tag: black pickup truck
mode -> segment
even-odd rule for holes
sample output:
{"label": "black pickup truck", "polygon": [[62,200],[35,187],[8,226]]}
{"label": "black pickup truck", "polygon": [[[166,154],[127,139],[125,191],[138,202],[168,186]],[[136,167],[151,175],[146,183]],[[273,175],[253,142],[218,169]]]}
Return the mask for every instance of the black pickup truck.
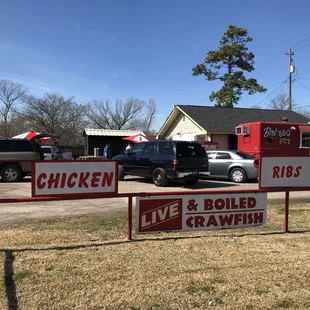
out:
{"label": "black pickup truck", "polygon": [[113,157],[113,160],[118,161],[118,176],[119,180],[124,180],[125,175],[141,176],[142,177],[151,178],[156,186],[166,186],[169,180],[178,179],[183,179],[187,185],[193,185],[197,183],[200,175],[209,175],[208,157],[203,148],[199,143],[183,141],[154,140],[156,141],[142,142],[134,145],[130,152]]}

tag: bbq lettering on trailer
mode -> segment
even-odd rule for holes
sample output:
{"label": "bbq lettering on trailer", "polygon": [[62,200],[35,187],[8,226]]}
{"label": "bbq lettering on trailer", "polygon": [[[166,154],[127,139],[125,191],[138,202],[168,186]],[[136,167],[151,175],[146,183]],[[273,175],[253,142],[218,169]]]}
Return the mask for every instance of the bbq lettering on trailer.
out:
{"label": "bbq lettering on trailer", "polygon": [[153,226],[175,218],[179,216],[180,212],[179,211],[179,203],[177,200],[176,202],[170,203],[153,210],[147,211],[142,215],[141,220],[141,229],[146,229]]}
{"label": "bbq lettering on trailer", "polygon": [[74,172],[69,174],[65,173],[51,173],[48,177],[46,173],[41,173],[37,178],[37,187],[40,189],[49,188],[49,189],[53,188],[55,189],[69,187],[67,188],[72,188],[76,186],[80,188],[99,187],[110,187],[112,183],[114,176],[113,172],[108,173],[106,172],[84,172],[78,173]]}

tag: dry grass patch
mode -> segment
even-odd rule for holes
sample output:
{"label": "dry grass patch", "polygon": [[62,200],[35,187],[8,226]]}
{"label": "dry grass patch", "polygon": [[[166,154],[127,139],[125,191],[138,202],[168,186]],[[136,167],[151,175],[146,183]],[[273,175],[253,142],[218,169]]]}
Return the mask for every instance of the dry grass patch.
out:
{"label": "dry grass patch", "polygon": [[283,227],[283,206],[273,206],[268,209],[267,225],[261,227],[239,230],[200,232],[189,234],[168,234],[136,236],[134,242],[126,242],[126,215],[77,217],[69,219],[41,221],[24,224],[1,231],[0,245],[2,266],[1,275],[3,280],[0,292],[0,309],[16,309],[32,310],[37,309],[141,309],[310,309],[310,256],[310,206],[305,203],[295,205],[291,208],[290,227],[296,233],[288,234],[281,234]]}

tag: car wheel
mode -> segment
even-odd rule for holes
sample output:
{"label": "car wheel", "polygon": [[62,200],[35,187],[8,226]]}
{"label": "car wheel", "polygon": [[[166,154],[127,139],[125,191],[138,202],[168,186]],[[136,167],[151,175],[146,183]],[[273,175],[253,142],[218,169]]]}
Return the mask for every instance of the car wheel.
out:
{"label": "car wheel", "polygon": [[118,165],[118,179],[119,181],[123,181],[125,176],[123,167],[122,165]]}
{"label": "car wheel", "polygon": [[247,178],[246,173],[243,168],[235,168],[231,170],[230,175],[230,180],[236,183],[241,183],[245,182]]}
{"label": "car wheel", "polygon": [[157,168],[153,171],[152,178],[152,179],[155,185],[159,187],[163,187],[167,185],[168,181],[165,170],[162,168]]}
{"label": "car wheel", "polygon": [[199,179],[197,178],[193,179],[185,180],[185,184],[188,185],[196,185],[198,183]]}
{"label": "car wheel", "polygon": [[1,177],[4,182],[17,182],[21,179],[22,175],[21,169],[16,165],[12,164],[8,164],[8,165],[3,166],[0,173]]}

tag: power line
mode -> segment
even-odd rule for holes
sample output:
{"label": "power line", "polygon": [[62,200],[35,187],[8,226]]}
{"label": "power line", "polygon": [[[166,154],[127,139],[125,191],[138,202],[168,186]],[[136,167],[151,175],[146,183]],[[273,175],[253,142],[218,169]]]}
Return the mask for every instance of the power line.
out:
{"label": "power line", "polygon": [[[252,77],[255,76],[265,70],[276,64],[282,60],[282,57],[283,59],[285,55],[285,51],[283,51],[275,56],[270,60],[255,68],[254,69],[255,71],[259,70],[260,71],[257,72],[254,72],[252,76]],[[310,41],[310,37],[307,37],[303,39],[293,44],[292,44],[286,48],[293,47],[295,48],[300,46],[301,45]],[[310,45],[310,43],[306,45],[301,47],[298,49],[296,50],[299,50],[309,45]],[[268,67],[265,67],[266,66]]]}
{"label": "power line", "polygon": [[[276,55],[270,60],[266,62],[261,65],[260,65],[253,69],[255,70],[255,71],[264,67],[269,64],[270,64],[269,66],[263,69],[258,72],[256,72],[252,75],[254,75],[258,74],[266,69],[267,69],[272,66],[279,62],[285,55],[285,50],[290,47],[290,46],[295,48],[299,46],[304,43],[305,43],[310,40],[310,37],[306,37],[306,38],[299,41],[289,46],[282,52]],[[272,62],[276,60],[277,60],[276,62],[272,63]]]}
{"label": "power line", "polygon": [[[278,93],[271,101],[274,99],[281,94],[282,91],[286,83],[287,82],[283,83],[281,88]],[[268,106],[266,107],[269,108],[272,103],[273,102],[270,102]]]}
{"label": "power line", "polygon": [[306,38],[301,40],[294,44],[288,47],[295,48],[309,41],[310,39],[309,35],[307,38],[306,36]]}
{"label": "power line", "polygon": [[[253,73],[252,77],[257,75],[261,73],[263,71],[267,69],[281,61],[285,55],[283,54],[277,61],[272,63],[268,66],[264,68],[263,68],[257,72],[254,72],[254,75]],[[272,61],[267,62],[269,63]]]}
{"label": "power line", "polygon": [[295,49],[295,52],[300,50],[310,45],[310,43],[307,44],[299,48]]}
{"label": "power line", "polygon": [[280,85],[272,92],[262,100],[256,104],[259,105],[269,98],[270,97],[280,89],[281,89],[282,86],[282,90],[284,86],[287,82],[287,78],[282,82],[280,82]]}
{"label": "power line", "polygon": [[295,81],[306,89],[310,91],[310,88],[309,88],[297,80],[295,80]]}

